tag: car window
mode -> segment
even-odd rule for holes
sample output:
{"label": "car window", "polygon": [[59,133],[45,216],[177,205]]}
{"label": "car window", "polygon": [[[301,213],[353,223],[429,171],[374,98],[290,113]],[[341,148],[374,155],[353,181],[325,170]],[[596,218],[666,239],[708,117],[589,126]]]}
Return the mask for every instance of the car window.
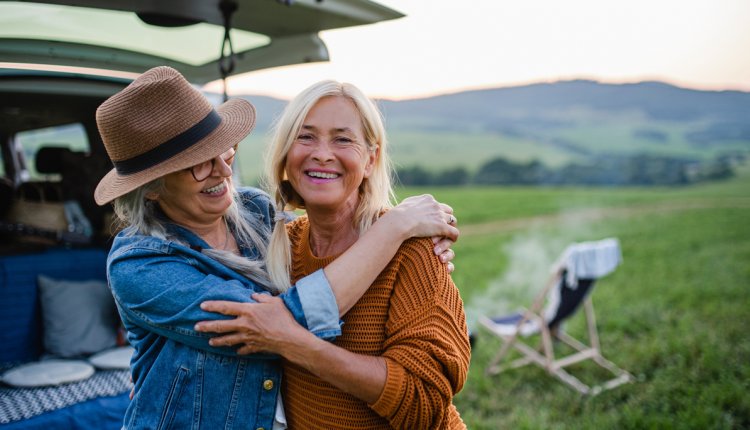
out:
{"label": "car window", "polygon": [[59,180],[59,174],[49,174],[41,173],[37,170],[36,161],[36,156],[40,148],[47,147],[58,147],[67,148],[75,152],[89,152],[90,148],[87,136],[83,125],[79,123],[73,123],[73,124],[29,130],[17,133],[15,137],[16,147],[21,152],[23,165],[21,169],[21,177],[23,181],[30,181],[45,180],[50,181]]}

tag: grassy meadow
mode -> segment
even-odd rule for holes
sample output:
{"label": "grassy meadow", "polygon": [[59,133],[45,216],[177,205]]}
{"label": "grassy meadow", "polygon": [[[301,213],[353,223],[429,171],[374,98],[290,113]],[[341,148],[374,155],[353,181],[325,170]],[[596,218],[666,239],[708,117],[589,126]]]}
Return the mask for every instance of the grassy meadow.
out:
{"label": "grassy meadow", "polygon": [[[731,429],[750,428],[750,337],[746,331],[750,324],[750,171],[744,167],[732,181],[680,188],[464,188],[400,189],[399,196],[428,192],[454,206],[463,234],[455,246],[457,268],[452,277],[462,292],[470,325],[477,336],[467,383],[454,401],[470,429],[518,428],[523,429]],[[598,282],[593,294],[603,355],[636,376],[636,381],[592,397],[582,396],[536,367],[530,366],[487,377],[483,370],[501,343],[475,322],[478,314],[498,315],[528,304],[547,276],[550,265],[570,242],[606,238],[619,237],[625,261],[615,272]],[[569,369],[587,383],[603,375],[592,365],[584,364]],[[585,338],[582,311],[565,326],[574,337]]]}

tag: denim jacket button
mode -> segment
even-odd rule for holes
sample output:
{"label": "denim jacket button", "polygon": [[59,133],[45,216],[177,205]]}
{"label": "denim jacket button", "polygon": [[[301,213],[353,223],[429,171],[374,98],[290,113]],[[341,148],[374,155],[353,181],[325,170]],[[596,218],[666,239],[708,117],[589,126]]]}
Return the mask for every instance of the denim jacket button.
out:
{"label": "denim jacket button", "polygon": [[273,389],[274,385],[273,380],[269,379],[268,379],[263,382],[263,388],[268,391],[269,390]]}
{"label": "denim jacket button", "polygon": [[255,430],[266,430],[262,427],[260,427]]}

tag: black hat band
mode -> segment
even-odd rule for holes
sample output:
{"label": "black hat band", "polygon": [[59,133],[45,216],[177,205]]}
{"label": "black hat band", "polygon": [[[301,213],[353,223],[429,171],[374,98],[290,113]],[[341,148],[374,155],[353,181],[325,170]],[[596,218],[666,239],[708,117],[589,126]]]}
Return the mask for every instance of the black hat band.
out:
{"label": "black hat band", "polygon": [[171,158],[181,152],[191,147],[216,129],[222,123],[222,118],[216,111],[212,109],[205,118],[190,128],[171,139],[144,153],[138,155],[129,159],[118,161],[113,161],[114,166],[119,175],[129,175],[143,171]]}

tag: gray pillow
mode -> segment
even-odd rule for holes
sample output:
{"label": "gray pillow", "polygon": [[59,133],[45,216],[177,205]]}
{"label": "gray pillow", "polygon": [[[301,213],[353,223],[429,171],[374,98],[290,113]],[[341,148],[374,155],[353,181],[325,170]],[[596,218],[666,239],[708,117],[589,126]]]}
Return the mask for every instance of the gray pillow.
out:
{"label": "gray pillow", "polygon": [[116,345],[116,331],[119,320],[113,298],[105,283],[99,280],[81,281],[73,281],[59,280],[40,275],[38,279],[39,293],[42,311],[44,332],[43,339],[46,352],[55,356],[65,358],[84,356],[98,352]]}

